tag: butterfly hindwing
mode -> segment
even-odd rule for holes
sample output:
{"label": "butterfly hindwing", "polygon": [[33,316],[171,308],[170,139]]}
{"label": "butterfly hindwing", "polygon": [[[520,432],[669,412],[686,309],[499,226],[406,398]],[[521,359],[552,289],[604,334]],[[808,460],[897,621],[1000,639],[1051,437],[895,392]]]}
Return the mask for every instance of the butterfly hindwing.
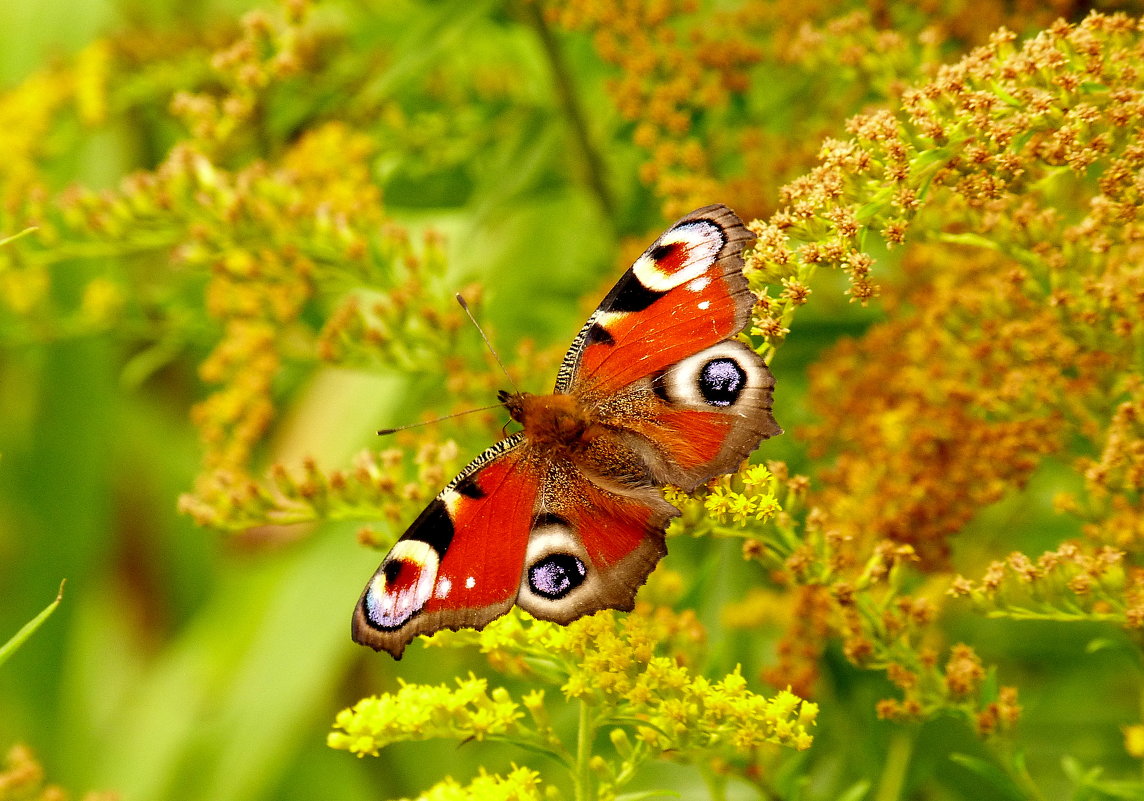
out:
{"label": "butterfly hindwing", "polygon": [[530,536],[517,604],[537,618],[563,623],[605,608],[631,610],[636,592],[666,551],[663,532],[670,518],[679,514],[656,489],[617,491],[595,484],[584,471],[568,460],[551,462]]}
{"label": "butterfly hindwing", "polygon": [[774,380],[762,359],[748,346],[736,340],[728,340],[709,347],[634,383],[621,396],[625,402],[611,403],[611,423],[642,435],[651,445],[652,455],[647,458],[658,480],[689,491],[716,475],[733,472],[763,439],[782,433],[771,413]]}
{"label": "butterfly hindwing", "polygon": [[516,604],[539,618],[564,623],[603,608],[631,609],[636,591],[666,551],[663,534],[667,521],[679,513],[652,488],[622,494],[594,484],[568,460],[544,456],[517,434],[487,450],[463,471],[427,507],[387,555],[361,595],[353,618],[353,639],[399,658],[407,644],[417,635],[447,628],[481,628]]}

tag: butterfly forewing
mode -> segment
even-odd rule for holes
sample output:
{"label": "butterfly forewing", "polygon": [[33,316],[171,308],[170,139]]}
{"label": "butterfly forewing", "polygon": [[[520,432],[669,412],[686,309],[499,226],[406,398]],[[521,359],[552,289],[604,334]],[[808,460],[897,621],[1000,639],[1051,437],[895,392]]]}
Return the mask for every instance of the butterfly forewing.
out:
{"label": "butterfly forewing", "polygon": [[608,426],[640,434],[647,442],[648,461],[659,484],[673,483],[689,491],[715,475],[732,471],[765,438],[782,433],[771,414],[773,379],[764,361],[747,346],[734,339],[748,323],[755,299],[743,274],[742,251],[754,238],[732,210],[717,204],[692,212],[672,226],[631,266],[582,329],[563,362],[556,389],[580,396],[584,404],[597,409]]}
{"label": "butterfly forewing", "polygon": [[361,594],[353,619],[353,638],[359,642],[398,657],[414,636],[443,628],[482,627],[508,610],[515,601],[542,476],[520,433],[487,448],[436,497],[391,550]]}
{"label": "butterfly forewing", "polygon": [[585,324],[569,349],[558,375],[555,392],[574,391],[604,393],[615,391],[716,343],[736,335],[745,327],[755,300],[742,273],[742,249],[754,238],[735,214],[724,206],[714,205],[692,212],[667,230],[630,267]]}

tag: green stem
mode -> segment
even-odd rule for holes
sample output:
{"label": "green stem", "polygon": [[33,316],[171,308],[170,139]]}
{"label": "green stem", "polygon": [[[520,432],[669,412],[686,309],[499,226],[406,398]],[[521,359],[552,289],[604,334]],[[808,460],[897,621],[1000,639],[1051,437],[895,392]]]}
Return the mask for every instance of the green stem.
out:
{"label": "green stem", "polygon": [[[1141,720],[1144,720],[1144,689],[1142,689],[1139,698]],[[1142,763],[1141,770],[1141,779],[1144,780],[1144,763]]]}
{"label": "green stem", "polygon": [[[130,241],[116,241],[86,240],[60,243],[55,245],[49,251],[28,251],[22,255],[27,263],[39,266],[53,265],[60,262],[75,259],[115,258],[126,257],[170,250],[180,241],[181,235],[173,230],[160,234],[148,235],[136,235]],[[16,236],[23,236],[24,232]]]}
{"label": "green stem", "polygon": [[32,635],[56,609],[62,601],[65,579],[60,585],[55,600],[24,626],[12,637],[5,643],[0,644],[0,664],[4,663],[23,643],[29,639]]}
{"label": "green stem", "polygon": [[709,768],[701,766],[700,772],[705,784],[706,784],[711,801],[726,801],[726,791],[725,793],[726,782],[725,778],[718,776]]}
{"label": "green stem", "polygon": [[1057,622],[1087,622],[1092,621],[1116,623],[1122,625],[1125,621],[1125,615],[1121,613],[1073,612],[1062,610],[1038,611],[1021,608],[1010,608],[987,611],[986,616],[992,619],[1029,620],[1047,620]]}
{"label": "green stem", "polygon": [[0,238],[0,247],[7,245],[21,238],[31,234],[38,230],[38,227],[34,226],[25,229],[15,234],[4,238]]}
{"label": "green stem", "polygon": [[602,159],[592,144],[585,115],[576,95],[571,74],[564,61],[553,33],[546,23],[540,2],[525,2],[521,4],[528,21],[536,32],[552,72],[559,101],[569,125],[574,140],[582,158],[588,182],[608,220],[614,218],[614,202],[605,180],[605,171]]}
{"label": "green stem", "polygon": [[576,768],[574,777],[575,797],[576,801],[595,801],[596,795],[590,764],[592,745],[594,738],[594,728],[592,724],[590,707],[587,701],[580,700],[576,761]]}
{"label": "green stem", "polygon": [[911,729],[898,729],[891,737],[883,771],[873,801],[896,801],[901,797],[913,751],[915,740],[915,732]]}
{"label": "green stem", "polygon": [[1027,799],[1031,801],[1047,801],[1029,773],[1024,760],[1014,755],[1011,743],[1004,743],[1001,748],[1002,764],[1007,768],[1007,772],[1019,789],[1025,793]]}

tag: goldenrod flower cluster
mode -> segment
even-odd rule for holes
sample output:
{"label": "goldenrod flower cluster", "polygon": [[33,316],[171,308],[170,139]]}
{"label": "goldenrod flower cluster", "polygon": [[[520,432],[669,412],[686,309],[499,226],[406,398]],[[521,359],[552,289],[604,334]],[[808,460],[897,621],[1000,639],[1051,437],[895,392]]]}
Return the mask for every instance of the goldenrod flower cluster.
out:
{"label": "goldenrod flower cluster", "polygon": [[784,566],[785,560],[802,547],[801,533],[795,523],[795,516],[803,511],[802,501],[807,491],[807,477],[799,475],[791,476],[786,465],[780,462],[771,462],[766,465],[749,465],[736,474],[717,478],[690,496],[669,487],[666,492],[667,499],[683,513],[669,528],[669,534],[685,534],[693,537],[708,536],[730,537],[743,540],[743,558],[758,560],[771,568]]}
{"label": "goldenrod flower cluster", "polygon": [[1135,629],[1144,627],[1144,577],[1138,569],[1126,569],[1126,553],[1107,544],[1091,550],[1070,542],[1033,559],[1023,553],[1014,552],[1005,559],[992,562],[977,582],[958,575],[949,589],[950,596],[971,598],[985,613],[1017,619],[1037,619],[1067,621],[1093,620],[1110,621]]}
{"label": "goldenrod flower cluster", "polygon": [[279,463],[273,465],[266,480],[260,481],[222,471],[215,475],[212,495],[207,496],[186,494],[180,498],[179,510],[190,515],[201,525],[222,529],[239,530],[266,524],[285,525],[323,520],[346,520],[381,519],[390,524],[400,524],[424,506],[459,465],[456,444],[450,440],[439,444],[425,444],[410,459],[405,451],[393,448],[378,452],[361,451],[348,470],[322,470],[312,458],[306,458],[298,468]]}
{"label": "goldenrod flower cluster", "polygon": [[[1044,28],[1068,10],[1061,5],[986,3],[942,3],[935,23],[934,10],[899,4],[873,10],[865,4],[806,2],[713,6],[689,0],[630,0],[621,4],[584,0],[557,3],[533,0],[545,10],[545,18],[558,28],[587,33],[601,60],[614,68],[606,85],[618,113],[631,124],[630,141],[644,156],[639,176],[663,203],[665,217],[677,216],[716,196],[750,216],[761,216],[774,210],[773,192],[814,165],[814,145],[835,130],[838,121],[862,105],[898,97],[909,82],[923,79],[956,46],[982,43],[1001,26],[1028,29]],[[755,104],[755,114],[742,113],[748,103]]]}
{"label": "goldenrod flower cluster", "polygon": [[523,732],[518,722],[524,713],[503,688],[496,688],[490,695],[486,680],[470,676],[466,679],[458,679],[456,688],[407,684],[403,682],[399,692],[364,699],[338,715],[334,725],[343,731],[331,733],[328,739],[330,747],[347,750],[360,756],[377,754],[380,749],[394,742],[435,738],[474,739],[480,740],[492,736],[510,736]]}
{"label": "goldenrod flower cluster", "polygon": [[[626,617],[607,610],[561,627],[514,612],[494,621],[481,632],[441,632],[430,644],[476,642],[495,667],[558,688],[565,701],[578,703],[581,711],[576,749],[565,744],[551,724],[554,710],[544,689],[533,689],[517,702],[503,687],[489,691],[487,681],[473,677],[459,681],[456,688],[403,685],[399,692],[366,699],[338,715],[329,745],[361,755],[370,754],[395,741],[439,737],[484,739],[495,735],[550,754],[571,768],[573,784],[593,787],[605,798],[633,779],[640,767],[654,758],[696,763],[758,761],[765,746],[777,744],[801,750],[810,747],[818,707],[785,690],[767,698],[748,689],[748,682],[738,669],[716,681],[697,674],[687,665],[699,658],[704,632],[694,615],[641,605]],[[607,732],[611,748],[595,751],[597,732]]]}
{"label": "goldenrod flower cluster", "polygon": [[401,801],[541,801],[545,796],[541,794],[542,787],[539,774],[527,768],[515,767],[504,777],[483,772],[468,785],[462,786],[451,778],[447,778],[413,799],[405,799]]}
{"label": "goldenrod flower cluster", "polygon": [[[866,303],[879,296],[895,314],[857,339],[840,343],[813,372],[810,397],[821,422],[804,431],[816,458],[834,461],[812,478],[801,530],[806,544],[787,561],[788,576],[800,586],[773,679],[807,690],[829,636],[842,635],[845,653],[859,664],[883,669],[904,695],[881,708],[889,716],[928,715],[941,708],[968,713],[984,733],[1006,727],[1016,717],[1015,689],[994,693],[979,681],[948,680],[974,659],[965,653],[946,662],[925,645],[940,597],[939,578],[948,565],[950,542],[982,508],[1018,491],[1046,459],[1085,439],[1101,457],[1076,463],[1088,489],[1083,500],[1063,495],[1057,507],[1081,518],[1092,541],[1038,557],[1012,557],[978,583],[958,581],[957,593],[973,595],[992,615],[1136,621],[1140,589],[1119,564],[1138,527],[1137,430],[1140,218],[1138,184],[1144,111],[1139,23],[1125,16],[1092,16],[1079,25],[1058,24],[1021,45],[1004,29],[960,62],[940,68],[932,79],[904,89],[893,107],[850,120],[850,139],[825,142],[820,165],[784,189],[784,206],[768,220],[753,224],[759,239],[751,265],[771,288],[783,280],[787,289],[762,296],[755,332],[776,344],[785,339],[819,266],[836,267],[848,278],[850,299]],[[901,247],[902,285],[876,284],[874,252]],[[908,574],[916,568],[935,577],[908,596]]]}
{"label": "goldenrod flower cluster", "polygon": [[780,510],[779,502],[775,496],[777,481],[764,465],[752,465],[737,475],[743,486],[742,492],[736,492],[729,487],[730,479],[714,486],[704,500],[704,505],[708,513],[719,522],[731,522],[742,525],[751,521],[766,521],[775,516]]}
{"label": "goldenrod flower cluster", "polygon": [[685,665],[696,658],[705,633],[693,615],[640,605],[634,613],[624,617],[608,611],[581,619],[565,627],[511,616],[495,622],[480,635],[481,646],[495,662],[509,661],[513,657],[551,662],[565,677],[561,689],[566,697],[588,702],[593,709],[612,709],[611,716],[644,719],[647,724],[636,727],[639,738],[659,753],[726,749],[744,754],[768,741],[800,748],[810,747],[811,738],[807,730],[815,718],[813,703],[800,708],[801,700],[787,691],[769,699],[751,693],[738,670],[717,682],[696,675]]}
{"label": "goldenrod flower cluster", "polygon": [[[287,145],[274,161],[246,157],[249,133],[262,96],[289,81],[316,56],[307,3],[290,3],[277,15],[254,13],[244,19],[238,40],[217,52],[209,64],[222,95],[188,90],[177,93],[171,107],[191,131],[153,171],[131,174],[115,189],[97,193],[75,187],[54,198],[35,166],[47,138],[42,130],[73,101],[86,124],[98,124],[110,79],[130,72],[134,52],[118,52],[105,43],[84,50],[72,72],[47,73],[0,97],[0,120],[21,118],[7,127],[5,166],[0,168],[4,231],[34,229],[0,250],[0,317],[10,340],[49,341],[113,329],[147,343],[124,371],[135,385],[162,369],[208,327],[218,334],[199,366],[199,378],[214,389],[190,412],[204,447],[204,473],[182,506],[200,520],[225,529],[251,526],[258,515],[295,523],[308,515],[279,507],[279,489],[293,502],[289,479],[278,471],[273,483],[251,478],[255,453],[275,420],[282,373],[318,358],[352,367],[418,368],[453,350],[450,343],[464,316],[451,297],[457,287],[443,282],[440,237],[432,232],[417,238],[387,219],[371,166],[378,153],[374,138],[340,121],[316,125]],[[152,273],[110,270],[90,278],[74,304],[53,287],[56,268],[72,259],[98,259],[118,254],[153,266]],[[303,497],[318,484],[339,485],[338,475],[300,481]]]}

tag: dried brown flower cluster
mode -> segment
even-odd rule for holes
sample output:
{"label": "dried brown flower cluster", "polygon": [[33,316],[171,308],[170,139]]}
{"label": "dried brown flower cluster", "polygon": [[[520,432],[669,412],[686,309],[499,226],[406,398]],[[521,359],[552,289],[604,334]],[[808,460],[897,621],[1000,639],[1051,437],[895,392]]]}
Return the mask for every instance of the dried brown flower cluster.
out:
{"label": "dried brown flower cluster", "polygon": [[[818,657],[810,643],[824,631],[841,633],[851,660],[884,666],[906,699],[884,705],[883,714],[921,714],[937,697],[954,706],[976,684],[965,677],[976,657],[959,645],[940,682],[921,678],[938,670],[936,657],[920,658],[932,611],[922,615],[900,590],[887,588],[883,607],[870,607],[870,561],[893,544],[920,569],[938,576],[947,566],[951,541],[984,507],[1018,493],[1046,458],[1074,452],[1083,440],[1100,458],[1073,462],[1086,483],[1085,499],[1063,498],[1060,507],[1086,516],[1090,544],[1071,546],[1037,560],[1015,555],[981,584],[958,582],[958,593],[972,595],[990,609],[1017,617],[1112,619],[1139,626],[1139,581],[1119,563],[1136,549],[1139,514],[1139,329],[1142,324],[1140,175],[1144,173],[1142,47],[1137,22],[1124,16],[1092,16],[1078,26],[1060,24],[1018,47],[1006,31],[932,80],[902,93],[900,105],[850,121],[851,140],[827,143],[821,166],[784,189],[785,207],[756,229],[760,236],[754,262],[761,275],[806,286],[819,264],[840,268],[849,278],[851,299],[864,302],[880,294],[892,316],[857,339],[838,344],[814,370],[810,396],[821,421],[803,432],[824,464],[807,501],[806,550],[787,559],[788,571],[798,582],[826,583],[830,591],[804,590],[774,680],[806,682]],[[904,245],[900,280],[874,285],[868,245],[878,235],[889,247]],[[763,332],[776,342],[785,336],[799,299],[788,294],[762,300]],[[1008,692],[970,710],[984,732],[1013,718],[1016,699]],[[1033,614],[1009,588],[1021,585],[1042,600]],[[805,619],[815,609],[822,623]]]}
{"label": "dried brown flower cluster", "polygon": [[868,3],[752,3],[713,9],[691,0],[636,0],[621,4],[579,0],[543,4],[548,20],[563,30],[588,32],[601,59],[615,69],[606,87],[622,119],[631,124],[630,140],[644,155],[639,177],[663,203],[664,216],[671,218],[718,197],[750,217],[774,212],[774,191],[813,165],[817,144],[834,129],[838,120],[876,102],[898,97],[910,83],[923,77],[954,49],[984,42],[999,27],[1033,32],[1070,13],[1084,13],[1080,3],[977,3],[931,3],[927,9],[888,5],[873,9]]}
{"label": "dried brown flower cluster", "polygon": [[[24,745],[15,745],[8,750],[0,764],[0,801],[68,801],[74,797],[60,786],[46,783],[43,768],[32,751]],[[108,792],[90,792],[82,796],[82,801],[116,801],[119,795]]]}

